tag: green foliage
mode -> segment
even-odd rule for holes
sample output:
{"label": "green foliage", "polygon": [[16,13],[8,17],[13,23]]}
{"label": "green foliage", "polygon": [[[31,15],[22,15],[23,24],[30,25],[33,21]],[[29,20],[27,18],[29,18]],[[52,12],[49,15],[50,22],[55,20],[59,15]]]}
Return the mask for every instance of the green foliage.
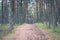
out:
{"label": "green foliage", "polygon": [[36,23],[36,24],[38,27],[48,31],[48,32],[52,32],[52,30],[47,27],[49,26],[45,23]]}
{"label": "green foliage", "polygon": [[[36,23],[37,26],[43,29],[48,29],[52,31],[52,27],[53,27],[51,24],[51,29],[49,29],[48,24],[49,23],[45,24],[47,23]],[[60,33],[60,25],[59,23],[56,27],[56,32],[59,33]]]}
{"label": "green foliage", "polygon": [[[9,28],[8,24],[2,24],[4,25],[0,25],[0,31],[1,29],[0,36],[0,40],[2,40],[2,36],[3,37],[13,32],[8,30],[10,29],[7,28]],[[14,28],[16,28],[16,26],[20,25],[18,24],[16,24],[15,23]],[[2,30],[3,30],[3,31],[2,32]]]}
{"label": "green foliage", "polygon": [[56,28],[56,32],[59,33],[60,33],[60,24],[58,24]]}
{"label": "green foliage", "polygon": [[6,24],[2,24],[1,26],[0,24],[0,29],[1,29],[5,30],[8,29],[8,25]]}
{"label": "green foliage", "polygon": [[[48,27],[49,26],[45,24],[47,23],[42,24],[44,23],[35,23],[38,27],[43,29],[43,30],[47,32],[47,35],[49,35],[53,37],[52,40],[60,40],[60,25],[59,22],[56,28],[56,32],[53,32],[51,28],[50,30]],[[52,28],[52,25],[51,26]]]}

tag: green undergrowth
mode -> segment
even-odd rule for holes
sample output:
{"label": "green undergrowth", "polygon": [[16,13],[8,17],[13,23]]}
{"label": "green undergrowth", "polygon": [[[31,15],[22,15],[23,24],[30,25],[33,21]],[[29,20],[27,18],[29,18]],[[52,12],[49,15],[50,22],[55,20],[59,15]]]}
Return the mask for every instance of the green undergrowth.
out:
{"label": "green undergrowth", "polygon": [[0,26],[0,30],[7,30],[8,29],[8,25],[7,24],[3,24],[1,25]]}
{"label": "green undergrowth", "polygon": [[[2,24],[4,25],[0,25],[0,40],[2,40],[3,37],[8,35],[12,33],[12,31],[9,31],[9,25],[7,24]],[[20,24],[15,24],[14,27],[15,28]]]}
{"label": "green undergrowth", "polygon": [[52,40],[60,40],[60,24],[58,24],[56,28],[56,32],[53,32],[52,26],[53,27],[52,25],[50,29],[49,30],[48,23],[46,24],[47,23],[42,24],[44,23],[35,23],[38,27],[39,28],[40,28],[47,32],[47,34],[52,36]]}
{"label": "green undergrowth", "polygon": [[0,26],[0,40],[2,40],[2,39],[4,36],[9,34],[10,32],[8,28],[8,25],[7,24],[3,24],[1,25]]}

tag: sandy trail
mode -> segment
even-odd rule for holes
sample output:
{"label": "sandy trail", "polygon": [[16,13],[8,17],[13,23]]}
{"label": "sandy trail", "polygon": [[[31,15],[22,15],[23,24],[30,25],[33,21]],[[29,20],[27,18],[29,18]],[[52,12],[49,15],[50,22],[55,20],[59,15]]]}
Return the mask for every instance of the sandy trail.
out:
{"label": "sandy trail", "polygon": [[20,26],[19,26],[15,29],[14,30],[14,31],[11,35],[4,38],[4,40],[48,40],[48,36],[47,38],[46,36],[40,29],[35,26],[37,25],[31,24],[24,24]]}

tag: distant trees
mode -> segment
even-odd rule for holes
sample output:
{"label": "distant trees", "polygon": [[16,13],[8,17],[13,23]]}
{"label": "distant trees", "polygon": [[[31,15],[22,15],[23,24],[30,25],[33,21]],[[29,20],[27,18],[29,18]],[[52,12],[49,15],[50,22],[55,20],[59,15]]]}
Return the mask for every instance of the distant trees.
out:
{"label": "distant trees", "polygon": [[[58,4],[60,4],[60,3],[58,2],[59,0],[35,0],[37,5],[36,7],[38,7],[38,9],[36,8],[37,11],[37,20],[39,20],[39,22],[43,22],[43,23],[46,22],[46,23],[49,23],[49,28],[51,28],[51,24],[54,32],[57,25],[57,23],[59,19],[58,19],[58,14],[60,14],[58,13],[59,10],[58,10],[59,5]],[[40,5],[38,6],[38,5]],[[40,10],[38,11],[38,10]],[[39,12],[40,11],[40,12]],[[39,14],[40,14],[40,15]]]}
{"label": "distant trees", "polygon": [[17,18],[16,19],[17,23],[21,24],[25,22],[26,22],[26,17],[28,5],[28,0],[17,0]]}
{"label": "distant trees", "polygon": [[21,19],[22,9],[22,0],[16,0],[16,24],[20,24],[21,23]]}
{"label": "distant trees", "polygon": [[58,23],[60,23],[60,1],[59,3],[60,0],[57,0],[57,3],[58,7],[57,5],[58,11]]}
{"label": "distant trees", "polygon": [[8,14],[8,9],[7,4],[7,0],[2,0],[0,3],[1,3],[0,7],[1,6],[0,12],[1,10],[0,15],[1,13],[1,23],[3,24],[7,23],[7,20],[8,16],[7,18]]}
{"label": "distant trees", "polygon": [[[0,22],[1,24],[8,24],[9,23],[9,26],[11,29],[10,30],[13,29],[13,25],[16,23],[16,24],[28,23],[27,21],[29,21],[29,22],[34,22],[35,23],[35,22],[42,22],[42,23],[46,23],[47,24],[47,23],[50,24],[48,25],[50,29],[51,28],[51,24],[53,26],[52,28],[53,28],[54,32],[57,25],[57,23],[60,23],[60,3],[59,3],[59,0],[2,0],[2,2],[1,2],[1,10],[0,11],[1,13],[0,13],[0,18],[1,19]],[[31,7],[29,8],[29,7]],[[30,8],[32,8],[30,9]],[[28,16],[30,16],[28,17]],[[29,17],[31,17],[29,18]],[[35,6],[35,7],[34,6]],[[33,11],[34,10],[34,11]],[[33,11],[33,12],[32,11]],[[34,21],[35,21],[35,22]]]}

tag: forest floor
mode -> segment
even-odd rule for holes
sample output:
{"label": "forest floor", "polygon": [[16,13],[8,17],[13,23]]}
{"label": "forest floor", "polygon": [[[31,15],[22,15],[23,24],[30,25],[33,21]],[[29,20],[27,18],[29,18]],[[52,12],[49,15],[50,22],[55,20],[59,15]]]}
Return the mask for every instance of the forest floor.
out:
{"label": "forest floor", "polygon": [[38,28],[36,25],[32,24],[24,24],[19,26],[13,30],[12,34],[8,34],[10,35],[4,37],[3,40],[51,40],[50,36],[47,36],[47,34],[45,34],[43,30]]}

